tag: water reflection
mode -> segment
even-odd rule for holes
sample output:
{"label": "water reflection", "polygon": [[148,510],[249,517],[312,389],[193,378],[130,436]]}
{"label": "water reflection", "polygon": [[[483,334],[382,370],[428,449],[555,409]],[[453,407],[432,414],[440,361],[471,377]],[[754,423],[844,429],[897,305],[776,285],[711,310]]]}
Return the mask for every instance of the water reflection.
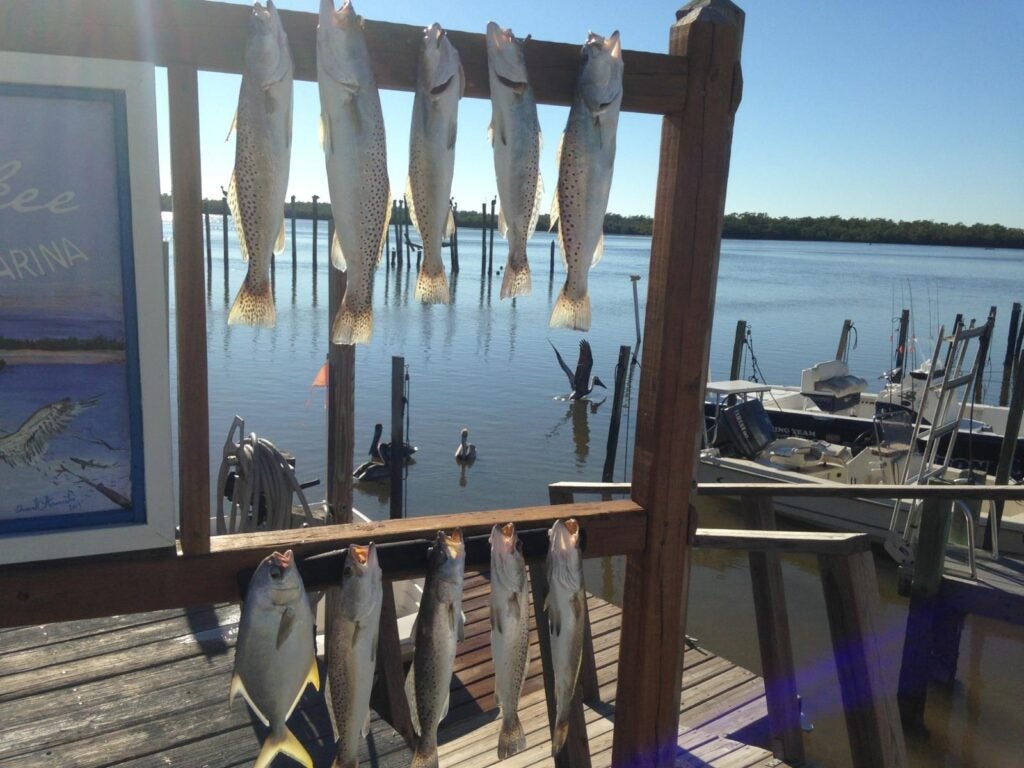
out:
{"label": "water reflection", "polygon": [[565,423],[571,421],[576,467],[581,468],[586,466],[589,449],[590,437],[589,414],[596,414],[606,397],[598,401],[582,400],[566,400],[568,407],[565,414],[546,435],[549,439],[555,437]]}

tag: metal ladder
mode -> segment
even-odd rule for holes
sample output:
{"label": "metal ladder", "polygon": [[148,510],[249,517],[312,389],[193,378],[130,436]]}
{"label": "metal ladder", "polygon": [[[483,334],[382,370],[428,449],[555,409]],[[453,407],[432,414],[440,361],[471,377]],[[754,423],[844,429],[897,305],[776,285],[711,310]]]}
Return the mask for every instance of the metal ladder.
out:
{"label": "metal ladder", "polygon": [[[901,485],[925,485],[945,475],[953,455],[957,434],[967,405],[973,398],[989,348],[995,317],[994,308],[985,323],[977,327],[973,318],[967,327],[959,314],[955,321],[952,335],[946,337],[944,325],[940,330],[923,390],[917,406],[917,414],[910,444],[912,452],[904,465]],[[895,499],[889,527],[890,535],[885,544],[886,550],[901,564],[908,565],[913,563],[912,545],[920,518],[920,502],[912,503],[901,533],[897,531],[902,499]],[[966,504],[957,501],[954,506],[964,513],[967,527],[968,553],[972,578],[976,574],[973,515]],[[911,458],[914,448],[923,437],[924,447],[919,456],[921,462],[915,466]],[[977,342],[973,361],[968,372],[964,368],[972,340]],[[945,345],[944,364],[938,364]],[[931,413],[932,423],[926,423],[925,415]],[[942,439],[948,436],[948,440],[942,451]]]}

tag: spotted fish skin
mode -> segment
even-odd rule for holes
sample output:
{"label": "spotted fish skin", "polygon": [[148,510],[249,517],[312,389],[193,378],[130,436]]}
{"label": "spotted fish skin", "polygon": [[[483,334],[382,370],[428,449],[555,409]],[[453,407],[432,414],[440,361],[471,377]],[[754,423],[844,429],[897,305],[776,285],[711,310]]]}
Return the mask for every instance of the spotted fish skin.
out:
{"label": "spotted fish skin", "polygon": [[623,65],[618,31],[607,38],[591,33],[581,51],[581,66],[571,109],[558,153],[559,178],[551,213],[552,228],[559,221],[559,237],[567,278],[553,310],[549,326],[587,331],[591,324],[591,306],[587,283],[589,269],[600,259],[603,242],[603,222],[608,203],[616,146],[616,134],[622,95]]}
{"label": "spotted fish skin", "polygon": [[406,692],[413,724],[418,738],[411,768],[438,768],[437,727],[448,711],[450,687],[458,635],[460,631],[465,552],[461,531],[457,529],[449,536],[440,530],[429,557],[423,593],[416,621],[414,659],[406,681]]}
{"label": "spotted fish skin", "polygon": [[248,271],[229,313],[228,323],[274,327],[276,316],[269,274],[272,255],[284,249],[284,201],[288,184],[292,128],[293,66],[286,36],[273,1],[269,0],[265,9],[256,1],[250,18],[243,74],[234,126],[237,132],[234,168],[229,185],[228,202],[236,230],[243,259],[248,262]]}
{"label": "spotted fish skin", "polygon": [[498,759],[505,759],[524,750],[526,746],[526,738],[517,710],[529,660],[529,626],[528,621],[529,599],[526,566],[522,551],[522,546],[512,523],[494,526],[490,535],[491,555],[490,560],[491,588],[490,601],[491,643],[496,682],[494,691],[501,710],[502,721],[499,734]]}
{"label": "spotted fish skin", "polygon": [[549,550],[546,562],[548,589],[546,609],[555,679],[556,714],[552,740],[552,755],[557,755],[564,746],[568,733],[568,724],[572,700],[578,678],[582,657],[585,609],[581,552],[579,548],[579,526],[575,519],[556,520],[549,532]]}
{"label": "spotted fish skin", "polygon": [[380,260],[390,216],[390,188],[387,171],[385,129],[378,90],[371,66],[361,20],[348,0],[335,12],[332,0],[321,0],[317,41],[317,66],[321,108],[321,130],[335,230],[331,251],[332,266],[347,272],[346,290],[332,325],[332,341],[337,344],[369,343],[372,334],[373,320],[372,308],[373,277]]}
{"label": "spotted fish skin", "polygon": [[450,205],[457,126],[458,103],[464,91],[465,78],[458,52],[451,44],[441,26],[435,23],[425,30],[414,101],[410,140],[409,169],[406,194],[411,220],[420,235],[423,245],[423,256],[415,290],[415,298],[424,303],[449,303],[449,291],[441,254],[443,237],[454,232],[454,221]]}
{"label": "spotted fish skin", "polygon": [[516,38],[511,32],[490,21],[487,27],[486,36],[492,115],[490,131],[500,204],[499,231],[508,240],[509,250],[500,296],[506,298],[527,295],[532,288],[527,251],[527,243],[536,226],[543,186],[539,170],[539,161],[542,142],[535,97],[528,78],[524,55],[525,40]]}

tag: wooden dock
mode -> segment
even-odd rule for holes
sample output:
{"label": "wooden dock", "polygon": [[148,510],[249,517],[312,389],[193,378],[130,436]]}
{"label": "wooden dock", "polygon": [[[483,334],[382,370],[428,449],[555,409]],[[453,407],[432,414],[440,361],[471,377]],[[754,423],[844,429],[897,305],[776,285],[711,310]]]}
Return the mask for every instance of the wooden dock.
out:
{"label": "wooden dock", "polygon": [[[170,766],[222,768],[251,765],[267,732],[239,699],[231,710],[226,701],[240,610],[237,604],[9,629],[0,632],[0,766],[76,768]],[[767,712],[762,678],[710,652],[689,649],[685,655],[677,764],[736,768],[783,765],[767,751],[730,737],[763,728]],[[465,639],[459,646],[452,686],[451,711],[442,725],[440,760],[442,765],[485,766],[496,764],[498,721],[489,638],[489,580],[480,574],[467,577],[463,606],[466,617]],[[621,619],[621,609],[593,595],[588,598],[601,702],[584,706],[593,766],[610,766]],[[519,708],[529,749],[501,764],[507,766],[552,765],[537,635],[533,630],[531,663]],[[308,690],[289,724],[320,767],[330,765],[334,746],[329,716],[323,697]],[[384,721],[375,717],[361,757],[363,766],[408,766],[411,754],[403,739]],[[274,763],[281,768],[295,764],[282,757]]]}

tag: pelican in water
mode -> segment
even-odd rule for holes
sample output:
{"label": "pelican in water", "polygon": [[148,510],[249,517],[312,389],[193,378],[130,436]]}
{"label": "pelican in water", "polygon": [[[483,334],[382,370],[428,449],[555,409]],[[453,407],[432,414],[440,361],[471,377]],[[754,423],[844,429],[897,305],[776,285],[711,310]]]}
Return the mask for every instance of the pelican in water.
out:
{"label": "pelican in water", "polygon": [[580,400],[586,398],[593,390],[596,385],[606,389],[606,385],[596,376],[591,379],[590,375],[593,367],[593,358],[591,349],[588,341],[584,339],[579,341],[579,355],[575,372],[570,369],[554,345],[549,341],[556,355],[558,363],[568,378],[571,387],[571,391],[567,399],[572,400]]}
{"label": "pelican in water", "polygon": [[36,463],[47,451],[51,440],[64,431],[81,412],[94,406],[98,401],[98,397],[76,401],[66,397],[61,400],[42,406],[29,416],[14,432],[0,436],[0,460],[12,467],[30,466]]}
{"label": "pelican in water", "polygon": [[468,443],[468,428],[461,429],[461,441],[455,452],[455,461],[461,464],[468,464],[474,462],[477,456],[475,444]]}
{"label": "pelican in water", "polygon": [[[374,434],[369,453],[371,460],[386,464],[390,463],[392,459],[391,442],[380,442],[384,426],[380,423],[376,423],[374,427]],[[409,460],[413,454],[417,452],[418,448],[407,443],[403,443],[403,458]]]}

